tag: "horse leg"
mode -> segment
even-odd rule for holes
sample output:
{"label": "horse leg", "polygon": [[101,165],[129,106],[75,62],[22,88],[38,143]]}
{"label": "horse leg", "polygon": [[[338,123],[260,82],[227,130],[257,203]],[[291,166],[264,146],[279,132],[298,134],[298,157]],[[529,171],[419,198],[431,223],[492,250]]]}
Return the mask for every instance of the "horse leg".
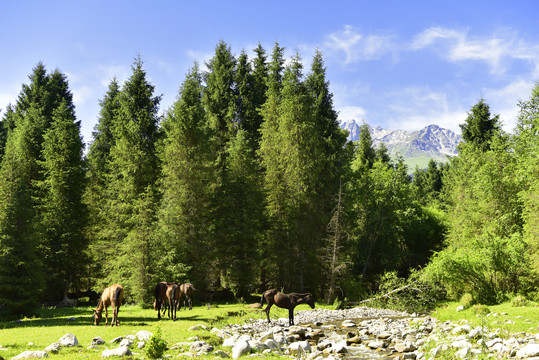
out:
{"label": "horse leg", "polygon": [[192,310],[192,296],[189,296],[188,298],[189,310]]}
{"label": "horse leg", "polygon": [[115,309],[116,322],[116,326],[119,326],[119,313],[120,305],[117,305]]}
{"label": "horse leg", "polygon": [[272,303],[268,303],[267,307],[266,305],[265,311],[267,316],[268,323],[271,323],[269,316],[271,306],[273,305]]}
{"label": "horse leg", "polygon": [[107,310],[108,308],[105,304],[105,316],[106,320],[105,325],[109,324],[108,323],[108,312]]}
{"label": "horse leg", "polygon": [[161,301],[158,299],[156,299],[156,304],[158,316],[159,321],[161,318]]}
{"label": "horse leg", "polygon": [[294,324],[293,314],[294,308],[290,308],[289,311],[289,326],[295,325]]}

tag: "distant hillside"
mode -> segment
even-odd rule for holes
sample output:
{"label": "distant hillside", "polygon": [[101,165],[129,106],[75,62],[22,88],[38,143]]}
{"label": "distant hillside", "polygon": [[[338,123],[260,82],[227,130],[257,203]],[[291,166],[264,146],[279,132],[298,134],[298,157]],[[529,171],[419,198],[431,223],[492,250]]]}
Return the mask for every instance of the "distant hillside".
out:
{"label": "distant hillside", "polygon": [[[410,132],[402,130],[392,130],[384,129],[378,126],[374,128],[368,125],[375,146],[383,142],[387,147],[392,156],[399,154],[404,158],[411,170],[415,169],[416,165],[423,169],[431,159],[441,162],[446,162],[448,157],[457,155],[457,145],[461,140],[461,136],[450,130],[442,128],[437,125],[430,125],[420,130]],[[341,127],[349,131],[349,140],[356,141],[359,139],[359,124],[353,119],[341,124]]]}

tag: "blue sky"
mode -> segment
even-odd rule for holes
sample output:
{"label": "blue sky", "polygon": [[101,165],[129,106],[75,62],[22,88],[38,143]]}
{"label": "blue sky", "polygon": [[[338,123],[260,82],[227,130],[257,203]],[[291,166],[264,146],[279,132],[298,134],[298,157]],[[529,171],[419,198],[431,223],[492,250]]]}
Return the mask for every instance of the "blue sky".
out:
{"label": "blue sky", "polygon": [[39,60],[51,71],[57,68],[67,75],[85,142],[89,142],[99,113],[99,100],[103,98],[113,76],[122,83],[129,77],[134,58],[140,53],[149,80],[155,85],[156,94],[163,94],[160,112],[165,112],[174,101],[187,72],[195,60],[202,64],[212,56],[217,43],[223,39],[237,56],[244,49],[250,54],[260,41],[269,55],[276,41],[286,48],[286,56],[301,54],[307,73],[315,48],[322,50],[335,106],[341,120],[354,119],[390,129],[416,130],[433,123],[457,131],[470,109],[479,99],[484,98],[494,114],[499,114],[506,130],[511,131],[515,126],[519,100],[527,100],[539,75],[539,2],[535,1],[341,1],[243,1],[225,0],[200,2],[175,0],[145,1],[102,0],[86,1],[23,1],[2,1],[0,24],[0,110],[15,101],[23,83],[28,83],[28,76]]}

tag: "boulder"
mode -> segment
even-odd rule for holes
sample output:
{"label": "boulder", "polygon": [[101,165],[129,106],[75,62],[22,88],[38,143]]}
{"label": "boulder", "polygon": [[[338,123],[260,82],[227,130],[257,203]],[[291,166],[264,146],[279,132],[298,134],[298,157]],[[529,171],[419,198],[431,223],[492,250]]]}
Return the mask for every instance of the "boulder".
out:
{"label": "boulder", "polygon": [[539,356],[539,344],[527,344],[520,349],[518,350],[516,355],[518,358],[535,357]]}
{"label": "boulder", "polygon": [[301,351],[306,352],[310,352],[311,350],[311,346],[309,342],[307,341],[299,341],[294,343],[293,343],[288,346],[288,349],[291,355],[294,355]]}
{"label": "boulder", "polygon": [[48,357],[48,354],[44,351],[25,351],[10,359],[13,360],[27,359],[38,358],[43,358]]}
{"label": "boulder", "polygon": [[124,346],[120,346],[120,347],[113,349],[108,349],[103,351],[102,353],[102,357],[122,356],[128,356],[132,355],[132,353],[128,347]]}
{"label": "boulder", "polygon": [[48,353],[52,353],[55,354],[59,352],[61,348],[61,345],[57,342],[54,343],[48,346],[43,350]]}
{"label": "boulder", "polygon": [[232,350],[232,359],[236,359],[240,357],[249,353],[251,348],[249,343],[247,340],[243,339],[239,339],[233,347]]}
{"label": "boulder", "polygon": [[194,341],[190,346],[189,350],[191,353],[195,353],[199,355],[207,354],[213,351],[214,350],[213,346],[209,344],[204,341]]}
{"label": "boulder", "polygon": [[57,342],[62,346],[67,347],[78,346],[79,344],[77,339],[75,335],[71,333],[69,333],[65,335]]}
{"label": "boulder", "polygon": [[91,341],[91,345],[101,345],[105,344],[105,342],[102,338],[98,336],[98,337],[93,338],[92,343]]}
{"label": "boulder", "polygon": [[131,347],[134,342],[133,340],[126,338],[121,341],[119,346]]}

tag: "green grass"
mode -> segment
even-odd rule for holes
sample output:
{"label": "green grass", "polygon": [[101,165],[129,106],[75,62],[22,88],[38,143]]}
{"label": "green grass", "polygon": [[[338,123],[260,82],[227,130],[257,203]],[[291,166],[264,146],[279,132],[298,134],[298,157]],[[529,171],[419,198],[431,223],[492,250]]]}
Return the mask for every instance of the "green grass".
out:
{"label": "green grass", "polygon": [[[252,309],[243,304],[217,304],[209,307],[205,305],[193,307],[193,310],[183,310],[177,313],[178,320],[172,321],[166,317],[158,321],[156,311],[152,309],[145,309],[139,306],[127,305],[121,307],[119,317],[121,325],[117,327],[104,326],[104,317],[102,325],[94,326],[92,317],[93,307],[82,307],[55,309],[41,309],[37,317],[33,318],[25,318],[18,321],[0,321],[0,345],[7,350],[0,350],[0,356],[8,359],[26,350],[40,351],[58,340],[67,333],[73,333],[78,339],[79,347],[73,348],[63,348],[59,354],[50,354],[49,358],[76,359],[94,359],[101,358],[102,351],[108,348],[115,348],[119,344],[110,344],[111,340],[117,337],[136,333],[142,330],[146,330],[155,334],[158,327],[170,347],[179,342],[187,342],[189,338],[197,336],[211,344],[218,350],[217,338],[208,331],[213,327],[222,328],[229,324],[241,323],[250,318],[261,319],[265,318],[265,314],[259,309]],[[99,336],[106,341],[106,345],[100,345],[97,350],[87,349],[93,338]],[[288,317],[288,310],[272,307],[270,318]],[[174,356],[188,350],[188,346],[181,349],[175,350],[169,350],[165,353]],[[192,326],[204,324],[209,330],[189,330]],[[309,306],[299,306],[296,311],[307,310]],[[132,348],[133,352],[139,353],[143,355],[140,349]],[[230,353],[229,347],[221,349]],[[110,325],[111,312],[109,312],[109,323]]]}
{"label": "green grass", "polygon": [[[513,306],[508,302],[498,305],[489,306],[479,305],[473,305],[462,311],[457,312],[456,309],[461,304],[458,302],[449,302],[440,305],[436,310],[431,313],[432,316],[442,322],[449,320],[455,322],[464,319],[468,321],[473,327],[478,326],[486,326],[490,329],[494,330],[499,328],[507,333],[513,334],[522,332],[533,333],[539,332],[539,307],[537,303],[531,303],[527,306]],[[485,311],[490,311],[486,315]]]}

